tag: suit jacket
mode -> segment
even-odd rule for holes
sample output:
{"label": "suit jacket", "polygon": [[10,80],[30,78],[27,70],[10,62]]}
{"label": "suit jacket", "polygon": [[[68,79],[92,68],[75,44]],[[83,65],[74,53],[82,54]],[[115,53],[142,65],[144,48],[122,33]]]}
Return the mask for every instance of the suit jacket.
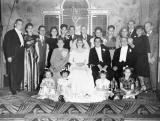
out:
{"label": "suit jacket", "polygon": [[78,35],[74,34],[74,35],[73,39],[71,34],[69,37],[70,42],[71,40],[75,41],[73,40],[77,39]]}
{"label": "suit jacket", "polygon": [[94,47],[90,49],[89,58],[89,63],[90,65],[97,66],[99,63],[101,66],[105,66],[106,65],[110,67],[111,65],[111,59],[109,50],[103,45],[101,45],[102,58],[103,62],[100,62],[98,56],[97,52],[96,51],[95,47]]}
{"label": "suit jacket", "polygon": [[133,69],[136,62],[136,56],[133,50],[130,46],[128,46],[127,55],[126,54],[127,58],[126,56],[126,62],[119,62],[120,56],[121,48],[119,48],[115,50],[112,62],[112,67],[117,66],[119,70],[120,69],[124,69],[122,68],[127,65],[130,67],[133,67]]}
{"label": "suit jacket", "polygon": [[148,37],[150,45],[151,56],[154,56],[156,59],[158,56],[158,34],[154,32],[152,32]]}
{"label": "suit jacket", "polygon": [[[89,46],[91,47],[91,43],[90,40],[92,37],[92,36],[87,34],[87,38],[86,39]],[[79,35],[80,37],[84,39],[82,35],[83,34]]]}
{"label": "suit jacket", "polygon": [[16,31],[14,30],[16,29],[13,29],[9,31],[5,34],[3,44],[3,48],[6,61],[7,61],[7,60],[8,57],[12,57],[14,59],[19,58],[22,62],[24,58],[24,47],[21,47],[21,45],[19,37]]}
{"label": "suit jacket", "polygon": [[136,37],[137,36],[135,28],[132,33],[129,33],[129,37],[133,38],[132,39]]}

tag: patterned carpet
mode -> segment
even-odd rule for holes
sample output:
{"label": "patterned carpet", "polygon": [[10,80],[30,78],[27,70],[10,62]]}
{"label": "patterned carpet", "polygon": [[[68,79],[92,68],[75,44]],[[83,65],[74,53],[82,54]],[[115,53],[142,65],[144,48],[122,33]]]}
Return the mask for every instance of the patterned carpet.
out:
{"label": "patterned carpet", "polygon": [[98,121],[103,119],[106,121],[122,121],[126,118],[130,117],[134,118],[135,117],[158,117],[160,114],[160,103],[156,97],[156,94],[152,93],[152,92],[139,95],[138,99],[118,100],[110,101],[112,100],[107,100],[102,102],[96,103],[88,103],[84,104],[78,103],[68,103],[54,102],[51,100],[45,99],[47,100],[39,100],[31,97],[34,93],[21,92],[16,95],[11,95],[9,91],[6,89],[2,89],[4,90],[0,90],[0,118],[3,117],[10,115],[20,115],[24,116],[25,121],[56,121],[54,120],[61,121],[59,120],[66,121],[70,121],[74,120],[79,121],[89,121],[93,120]]}

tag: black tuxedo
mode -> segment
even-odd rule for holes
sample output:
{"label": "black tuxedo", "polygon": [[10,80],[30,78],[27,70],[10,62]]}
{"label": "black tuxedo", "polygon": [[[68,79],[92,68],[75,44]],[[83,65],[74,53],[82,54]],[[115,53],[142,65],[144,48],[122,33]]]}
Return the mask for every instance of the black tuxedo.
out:
{"label": "black tuxedo", "polygon": [[[24,78],[24,46],[21,46],[20,40],[18,35],[16,31],[14,30],[16,29],[13,29],[9,31],[5,34],[3,44],[3,48],[6,61],[7,69],[7,73],[9,77],[10,87],[11,92],[15,94],[17,89],[18,91],[20,88],[21,83]],[[12,62],[8,62],[8,58],[10,57],[12,58]]]}
{"label": "black tuxedo", "polygon": [[126,57],[126,61],[124,62],[125,61],[119,62],[121,50],[121,48],[119,48],[115,50],[112,62],[112,67],[116,66],[117,68],[118,66],[118,70],[114,72],[114,76],[117,81],[118,81],[118,80],[123,74],[123,67],[128,66],[134,68],[136,61],[136,56],[133,50],[129,45],[128,48]]}
{"label": "black tuxedo", "polygon": [[111,59],[109,51],[104,45],[101,45],[101,49],[102,57],[103,62],[100,61],[98,57],[98,55],[96,51],[96,48],[95,47],[90,49],[89,58],[89,64],[92,68],[92,72],[94,80],[96,80],[97,79],[99,74],[99,70],[98,66],[99,64],[103,67],[107,65],[108,66],[106,71],[107,71],[110,76],[111,70],[110,72],[111,66]]}
{"label": "black tuxedo", "polygon": [[74,34],[73,38],[72,35],[69,35],[69,40],[71,41],[72,40],[73,41],[77,39],[78,35]]}
{"label": "black tuxedo", "polygon": [[131,33],[129,31],[129,37],[133,38],[132,39],[136,37],[137,37],[136,30],[135,28]]}
{"label": "black tuxedo", "polygon": [[82,33],[81,35],[79,35],[82,39],[86,39],[87,42],[90,47],[91,47],[91,43],[90,40],[92,37],[92,36],[87,34],[87,38],[83,38],[83,37]]}

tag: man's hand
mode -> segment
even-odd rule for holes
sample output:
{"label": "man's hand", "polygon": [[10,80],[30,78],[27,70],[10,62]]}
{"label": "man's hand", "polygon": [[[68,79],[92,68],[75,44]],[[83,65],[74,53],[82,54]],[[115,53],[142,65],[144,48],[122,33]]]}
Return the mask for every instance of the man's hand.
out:
{"label": "man's hand", "polygon": [[7,60],[8,62],[12,62],[12,57],[8,57]]}

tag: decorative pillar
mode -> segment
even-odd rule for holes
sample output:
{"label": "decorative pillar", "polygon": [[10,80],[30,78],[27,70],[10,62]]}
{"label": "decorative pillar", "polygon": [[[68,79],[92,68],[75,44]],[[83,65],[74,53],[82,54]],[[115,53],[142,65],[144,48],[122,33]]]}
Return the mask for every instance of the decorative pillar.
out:
{"label": "decorative pillar", "polygon": [[144,22],[148,20],[149,16],[149,5],[150,1],[149,3],[150,0],[140,0],[140,17],[139,15],[140,24],[144,24]]}

